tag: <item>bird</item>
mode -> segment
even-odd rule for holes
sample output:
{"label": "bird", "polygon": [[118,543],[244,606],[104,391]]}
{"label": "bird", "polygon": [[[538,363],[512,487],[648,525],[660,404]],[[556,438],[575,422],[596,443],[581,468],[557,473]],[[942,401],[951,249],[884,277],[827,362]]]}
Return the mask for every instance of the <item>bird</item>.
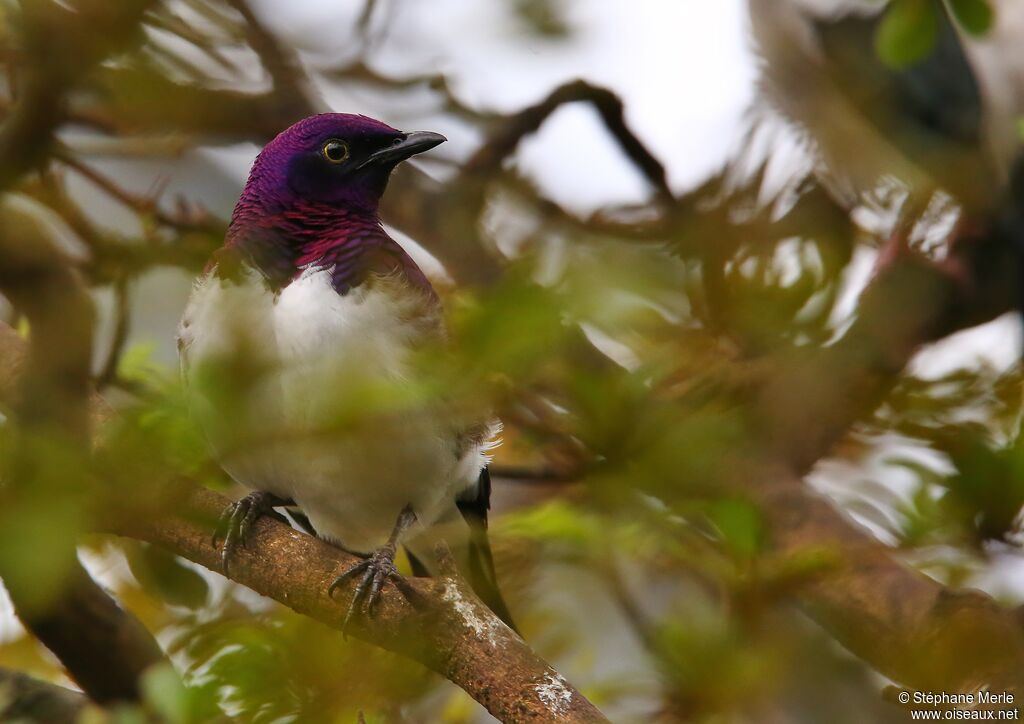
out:
{"label": "bird", "polygon": [[223,538],[222,561],[226,572],[235,546],[244,543],[257,517],[293,505],[316,536],[362,559],[333,579],[327,596],[350,581],[357,582],[344,625],[358,610],[372,615],[386,582],[408,589],[394,562],[399,546],[405,547],[416,574],[429,574],[436,531],[460,538],[457,557],[479,598],[514,629],[513,621],[496,583],[486,526],[491,490],[488,454],[500,433],[500,424],[485,411],[468,410],[422,391],[427,384],[417,352],[449,344],[438,293],[414,259],[384,230],[377,207],[397,164],[444,143],[445,137],[435,132],[403,132],[368,116],[325,112],[299,121],[279,134],[257,156],[231,218],[223,246],[215,252],[193,288],[178,330],[179,359],[193,414],[225,472],[252,492],[226,508],[214,538]]}

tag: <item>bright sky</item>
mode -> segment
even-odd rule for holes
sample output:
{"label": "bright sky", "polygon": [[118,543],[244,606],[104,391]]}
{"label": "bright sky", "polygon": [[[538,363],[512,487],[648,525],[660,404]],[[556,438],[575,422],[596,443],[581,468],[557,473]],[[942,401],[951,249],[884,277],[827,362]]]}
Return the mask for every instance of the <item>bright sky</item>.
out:
{"label": "bright sky", "polygon": [[[613,0],[569,0],[561,4],[573,33],[568,40],[546,40],[526,32],[512,10],[514,2],[382,0],[377,18],[387,30],[372,55],[374,68],[396,76],[444,72],[458,96],[471,105],[510,112],[541,99],[558,84],[581,77],[617,91],[624,100],[631,126],[667,164],[673,186],[679,191],[696,184],[721,165],[737,139],[743,113],[753,94],[754,66],[744,41],[742,0],[640,0],[631,4]],[[643,201],[648,191],[643,181],[605,137],[591,110],[576,105],[558,112],[536,137],[524,143],[517,162],[555,199],[583,211],[607,204]],[[277,31],[326,58],[339,45],[334,28],[351,27],[351,14],[329,0],[292,0],[285,15],[274,0],[261,0],[266,13],[274,13]],[[450,122],[436,129],[449,135],[453,150],[465,152],[476,139]],[[367,111],[344,94],[327,98],[337,110]]]}

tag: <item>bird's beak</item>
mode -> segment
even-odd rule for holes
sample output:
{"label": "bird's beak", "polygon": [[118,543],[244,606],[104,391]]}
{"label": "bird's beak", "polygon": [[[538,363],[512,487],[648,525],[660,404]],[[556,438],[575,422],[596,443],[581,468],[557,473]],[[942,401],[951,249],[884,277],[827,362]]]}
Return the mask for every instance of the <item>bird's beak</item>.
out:
{"label": "bird's beak", "polygon": [[446,141],[446,137],[437,133],[426,131],[409,132],[398,139],[392,144],[373,153],[356,168],[361,168],[371,165],[395,164],[412,156],[429,150]]}

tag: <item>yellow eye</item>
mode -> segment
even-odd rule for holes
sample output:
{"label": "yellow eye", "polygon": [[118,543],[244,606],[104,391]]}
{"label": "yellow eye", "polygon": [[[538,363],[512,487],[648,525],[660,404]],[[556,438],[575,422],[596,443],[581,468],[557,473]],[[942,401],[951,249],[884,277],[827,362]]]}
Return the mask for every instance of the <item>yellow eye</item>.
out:
{"label": "yellow eye", "polygon": [[337,139],[330,139],[323,144],[321,151],[324,158],[331,163],[335,164],[339,164],[345,161],[349,155],[349,146],[344,142]]}

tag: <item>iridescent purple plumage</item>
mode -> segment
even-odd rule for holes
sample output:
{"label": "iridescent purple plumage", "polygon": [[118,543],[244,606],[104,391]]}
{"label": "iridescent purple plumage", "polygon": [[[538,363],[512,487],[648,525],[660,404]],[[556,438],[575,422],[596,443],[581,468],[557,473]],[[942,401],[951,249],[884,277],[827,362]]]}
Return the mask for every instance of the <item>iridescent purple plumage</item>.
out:
{"label": "iridescent purple plumage", "polygon": [[[382,150],[396,148],[410,136],[368,117],[348,114],[322,114],[301,121],[276,137],[258,156],[233,215],[224,247],[215,259],[221,274],[231,274],[232,260],[246,261],[256,267],[274,290],[284,287],[310,266],[331,268],[335,290],[342,295],[363,282],[368,273],[400,273],[415,287],[435,298],[433,287],[409,255],[381,227],[377,206],[394,165],[403,158],[400,154],[380,162],[359,164]],[[336,166],[323,161],[322,145],[330,139],[344,139],[351,161]]]}
{"label": "iridescent purple plumage", "polygon": [[[345,621],[359,608],[372,612],[385,581],[403,582],[393,563],[398,544],[427,566],[432,546],[421,530],[461,513],[469,524],[461,556],[479,595],[510,623],[508,612],[495,586],[485,528],[490,486],[485,469],[490,442],[499,425],[481,421],[443,400],[423,400],[414,351],[445,338],[439,302],[428,280],[405,251],[385,233],[378,218],[378,203],[396,163],[444,142],[443,135],[427,132],[404,133],[361,115],[327,114],[304,120],[279,135],[260,154],[233,215],[226,242],[195,287],[179,329],[181,362],[201,422],[229,474],[254,491],[225,511],[222,559],[225,571],[232,553],[259,515],[280,504],[298,504],[318,536],[347,548],[374,552],[338,576],[327,590],[330,595],[352,579],[359,579]],[[224,370],[225,354],[241,353],[260,374],[242,404],[223,407],[222,375],[205,372]],[[386,399],[409,401],[408,415],[388,404],[377,410],[366,390],[394,390]],[[364,418],[347,416],[368,401]],[[346,424],[339,426],[338,410],[344,410]]]}

